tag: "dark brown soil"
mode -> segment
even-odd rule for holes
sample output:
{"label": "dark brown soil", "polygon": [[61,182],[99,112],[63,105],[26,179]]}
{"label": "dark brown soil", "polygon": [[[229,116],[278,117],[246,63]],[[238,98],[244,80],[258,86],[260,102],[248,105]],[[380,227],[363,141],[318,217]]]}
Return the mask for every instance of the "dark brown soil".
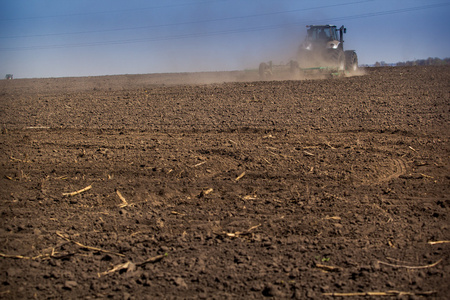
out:
{"label": "dark brown soil", "polygon": [[[10,299],[47,298],[181,299],[322,298],[346,293],[354,298],[387,298],[373,291],[399,298],[447,298],[450,291],[450,143],[450,67],[369,68],[363,76],[337,78],[325,80],[225,82],[244,74],[205,73],[196,81],[196,74],[145,75],[81,78],[0,80],[0,117],[2,128],[0,136],[0,263],[0,298]],[[75,195],[64,194],[92,187]]]}

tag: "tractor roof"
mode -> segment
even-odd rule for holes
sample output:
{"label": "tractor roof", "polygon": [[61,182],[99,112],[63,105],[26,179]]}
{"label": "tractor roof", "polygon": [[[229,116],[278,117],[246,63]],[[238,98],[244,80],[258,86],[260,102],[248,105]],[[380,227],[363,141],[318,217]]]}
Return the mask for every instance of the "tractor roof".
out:
{"label": "tractor roof", "polygon": [[327,24],[329,25],[307,25],[308,28],[315,27],[323,27],[327,28],[332,27],[336,27],[336,25],[331,25]]}

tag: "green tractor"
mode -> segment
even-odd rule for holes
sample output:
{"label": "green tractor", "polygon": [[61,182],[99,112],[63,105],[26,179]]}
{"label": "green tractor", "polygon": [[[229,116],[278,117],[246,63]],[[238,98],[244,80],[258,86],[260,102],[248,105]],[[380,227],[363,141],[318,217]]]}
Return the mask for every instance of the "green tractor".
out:
{"label": "green tractor", "polygon": [[307,31],[307,36],[300,46],[296,60],[292,60],[286,65],[273,65],[272,62],[266,63],[261,63],[259,67],[259,74],[261,78],[265,79],[277,74],[286,73],[293,75],[300,73],[309,74],[319,74],[342,75],[346,72],[356,72],[358,69],[358,59],[355,50],[344,50],[343,44],[344,44],[343,36],[347,29],[342,25],[339,29],[334,25],[309,25]]}

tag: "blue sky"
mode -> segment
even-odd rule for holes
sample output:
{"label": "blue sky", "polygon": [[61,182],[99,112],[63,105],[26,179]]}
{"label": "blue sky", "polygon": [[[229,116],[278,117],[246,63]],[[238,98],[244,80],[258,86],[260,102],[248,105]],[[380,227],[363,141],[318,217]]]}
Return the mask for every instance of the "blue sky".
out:
{"label": "blue sky", "polygon": [[175,72],[238,70],[256,68],[261,61],[287,62],[294,56],[304,36],[307,24],[324,24],[345,25],[347,29],[344,48],[357,50],[360,64],[372,64],[377,61],[394,62],[435,57],[450,57],[450,41],[449,28],[450,0],[287,0],[109,0],[0,0],[0,77],[10,72],[17,78],[54,77]]}

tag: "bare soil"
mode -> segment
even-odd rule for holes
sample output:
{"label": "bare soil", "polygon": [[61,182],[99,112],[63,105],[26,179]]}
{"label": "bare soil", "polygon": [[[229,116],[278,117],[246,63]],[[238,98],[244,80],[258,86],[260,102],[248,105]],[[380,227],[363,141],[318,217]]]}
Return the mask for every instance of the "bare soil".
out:
{"label": "bare soil", "polygon": [[145,299],[260,299],[265,297],[298,299],[349,296],[356,298],[416,298],[446,299],[450,291],[450,151],[450,67],[423,67],[368,68],[363,76],[297,81],[253,81],[242,73],[133,75],[75,78],[1,80],[0,85],[0,117],[2,128],[0,136],[0,299],[82,298]]}

